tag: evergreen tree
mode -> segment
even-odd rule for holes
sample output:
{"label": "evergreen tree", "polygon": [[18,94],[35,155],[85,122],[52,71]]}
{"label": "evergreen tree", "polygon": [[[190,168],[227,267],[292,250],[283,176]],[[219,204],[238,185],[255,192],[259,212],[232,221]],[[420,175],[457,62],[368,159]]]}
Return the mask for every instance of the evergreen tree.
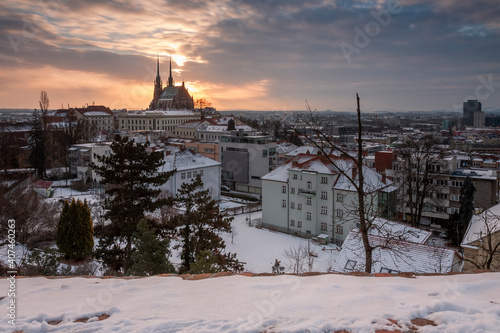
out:
{"label": "evergreen tree", "polygon": [[64,253],[67,259],[83,259],[89,256],[92,252],[94,245],[93,234],[94,236],[93,224],[89,207],[86,201],[82,202],[80,200],[76,201],[73,199],[71,203],[65,202],[60,217],[57,234],[57,244],[60,251]]}
{"label": "evergreen tree", "polygon": [[95,156],[98,164],[90,163],[96,173],[102,177],[101,183],[105,185],[108,196],[104,208],[108,210],[104,216],[112,222],[104,226],[97,251],[98,256],[113,270],[118,271],[122,269],[126,272],[131,268],[132,236],[136,231],[138,222],[143,218],[145,212],[151,212],[169,203],[168,199],[159,197],[162,191],[158,187],[168,181],[175,171],[163,173],[157,173],[158,169],[164,164],[162,152],[147,152],[146,148],[149,143],[142,145],[129,141],[127,137],[122,138],[116,136],[111,146],[112,154],[108,156]]}
{"label": "evergreen tree", "polygon": [[474,199],[475,187],[470,177],[466,177],[461,188],[460,193],[460,213],[455,213],[451,216],[446,225],[447,232],[448,234],[448,238],[455,246],[459,246],[467,229],[469,223],[474,213]]}
{"label": "evergreen tree", "polygon": [[33,125],[30,133],[29,140],[29,146],[31,150],[30,154],[29,159],[31,166],[35,169],[35,173],[38,178],[44,179],[46,175],[46,167],[45,144],[45,132],[40,118],[35,110],[33,113]]}
{"label": "evergreen tree", "polygon": [[[219,232],[231,232],[231,218],[220,212],[218,204],[211,196],[209,190],[203,190],[203,183],[199,174],[191,183],[184,183],[178,193],[177,198],[178,202],[184,206],[185,210],[183,214],[175,216],[171,221],[182,243],[181,259],[182,263],[180,273],[189,272],[194,268],[198,274],[203,269],[207,269],[208,272],[229,270],[240,271],[243,269],[243,265],[236,259],[236,254],[225,253],[225,243]],[[206,262],[204,263],[196,262],[200,260]],[[194,262],[195,266],[191,267]]]}
{"label": "evergreen tree", "polygon": [[460,191],[460,217],[458,221],[457,236],[457,241],[456,245],[458,246],[462,240],[467,228],[470,221],[474,213],[474,195],[476,190],[474,185],[470,177],[466,177]]}
{"label": "evergreen tree", "polygon": [[153,228],[150,228],[146,219],[141,219],[137,226],[137,232],[133,234],[133,243],[135,246],[135,251],[131,254],[132,264],[130,274],[133,275],[154,275],[175,272],[174,268],[167,258],[171,255],[169,249],[170,243],[168,239],[160,239]]}

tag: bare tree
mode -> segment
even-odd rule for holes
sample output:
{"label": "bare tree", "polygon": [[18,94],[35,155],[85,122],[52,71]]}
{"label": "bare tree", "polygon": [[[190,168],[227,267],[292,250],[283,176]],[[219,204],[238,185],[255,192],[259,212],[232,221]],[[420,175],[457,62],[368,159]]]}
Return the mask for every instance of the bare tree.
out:
{"label": "bare tree", "polygon": [[42,90],[40,94],[39,104],[40,108],[44,131],[47,131],[47,116],[49,105],[49,99],[47,93],[47,92]]}
{"label": "bare tree", "polygon": [[441,161],[440,157],[434,150],[435,142],[431,136],[425,136],[425,137],[408,141],[406,147],[400,149],[402,160],[402,166],[401,171],[402,179],[401,196],[403,205],[400,210],[407,213],[407,220],[410,220],[413,226],[419,227],[422,214],[425,210],[435,210],[439,205],[439,195],[444,183],[444,172],[447,168]]}
{"label": "bare tree", "polygon": [[312,272],[313,267],[314,263],[315,262],[318,255],[318,253],[314,250],[312,249],[310,240],[308,240],[307,245],[307,254],[308,268],[309,272]]}
{"label": "bare tree", "polygon": [[[27,180],[17,183],[12,186],[0,185],[0,217],[2,221],[13,218],[16,222],[16,240],[30,249],[42,242],[54,240],[56,233],[58,220],[59,204],[54,202],[45,201],[35,192]],[[1,239],[5,237],[5,230],[3,230]]]}
{"label": "bare tree", "polygon": [[288,262],[288,266],[294,274],[299,274],[304,272],[309,255],[308,254],[307,247],[302,244],[298,246],[290,246],[290,248],[284,251],[284,255]]}
{"label": "bare tree", "polygon": [[[356,94],[356,101],[357,125],[358,129],[356,150],[355,154],[351,154],[348,148],[336,142],[333,137],[324,132],[322,124],[311,109],[307,103],[308,117],[299,115],[300,124],[290,129],[309,140],[327,160],[348,182],[357,194],[357,199],[353,204],[355,207],[356,216],[359,223],[365,255],[365,272],[371,272],[372,264],[372,256],[373,248],[370,244],[368,236],[368,232],[371,226],[371,220],[374,215],[367,205],[367,194],[375,191],[365,184],[365,168],[363,154],[363,144],[360,99],[358,94]],[[338,159],[331,154],[332,150],[338,151],[344,158]]]}

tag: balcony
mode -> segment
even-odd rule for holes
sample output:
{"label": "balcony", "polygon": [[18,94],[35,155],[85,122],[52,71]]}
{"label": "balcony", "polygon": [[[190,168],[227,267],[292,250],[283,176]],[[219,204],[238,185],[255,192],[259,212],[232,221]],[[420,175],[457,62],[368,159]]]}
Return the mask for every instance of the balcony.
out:
{"label": "balcony", "polygon": [[298,190],[298,194],[306,195],[310,196],[314,196],[316,195],[316,191],[312,190],[300,189]]}

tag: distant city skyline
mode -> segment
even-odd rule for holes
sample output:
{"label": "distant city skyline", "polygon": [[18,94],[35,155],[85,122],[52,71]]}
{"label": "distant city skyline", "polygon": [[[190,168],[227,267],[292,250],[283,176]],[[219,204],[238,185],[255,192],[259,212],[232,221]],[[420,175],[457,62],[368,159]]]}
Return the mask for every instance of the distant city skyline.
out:
{"label": "distant city skyline", "polygon": [[161,77],[165,85],[168,75],[168,63],[171,55],[174,81],[179,85],[183,81],[195,99],[206,98],[220,110],[305,110],[306,99],[312,108],[319,110],[353,111],[355,107],[355,94],[359,92],[363,110],[411,111],[446,110],[461,112],[464,100],[477,99],[483,104],[483,110],[500,109],[500,3],[496,0],[469,2],[457,0],[436,1],[424,0],[357,1],[313,0],[309,1],[289,0],[224,0],[220,1],[184,0],[147,0],[139,2],[124,0],[103,1],[93,0],[56,0],[46,1],[8,0],[0,3],[0,108],[37,108],[40,91],[45,90],[50,98],[50,108],[75,107],[95,103],[115,108],[139,109],[147,107],[152,99],[156,72],[156,55],[160,55]]}

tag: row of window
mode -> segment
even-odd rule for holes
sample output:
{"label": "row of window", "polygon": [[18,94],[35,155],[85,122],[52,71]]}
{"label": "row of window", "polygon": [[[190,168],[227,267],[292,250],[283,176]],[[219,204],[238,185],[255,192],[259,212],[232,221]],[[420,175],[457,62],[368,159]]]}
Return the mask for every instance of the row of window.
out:
{"label": "row of window", "polygon": [[[320,198],[324,200],[327,200],[328,198],[328,192],[326,191],[321,191],[320,194]],[[337,193],[337,202],[343,202],[344,198],[344,194],[342,193]],[[287,188],[286,184],[285,186],[284,184],[282,187],[282,193],[285,194],[286,194]],[[293,188],[290,188],[290,192],[291,194],[295,194],[295,188],[291,187]],[[311,198],[309,196],[307,199],[309,203],[306,203],[310,205],[311,204],[310,202]]]}
{"label": "row of window", "polygon": [[185,179],[196,178],[197,175],[203,176],[203,170],[198,170],[200,171],[193,171],[185,172],[181,173],[181,179]]}
{"label": "row of window", "polygon": [[[343,229],[343,225],[336,225],[336,226],[335,230],[337,234],[343,234],[344,230]],[[321,222],[320,226],[320,230],[323,231],[328,231],[328,224],[325,222]],[[295,220],[291,219],[290,222],[290,226],[295,227],[296,223]],[[298,228],[302,228],[302,221],[297,221],[297,226]]]}
{"label": "row of window", "polygon": [[[156,119],[158,124],[170,124],[174,125],[175,124],[179,124],[183,123],[187,121],[187,119]],[[142,119],[126,119],[128,125],[129,124],[141,124],[146,125],[144,124],[150,124],[150,126],[153,122],[153,120],[149,118],[147,123],[146,122],[146,120]],[[121,119],[121,125],[125,124],[125,119]]]}
{"label": "row of window", "polygon": [[[147,126],[130,126],[129,125],[128,130],[132,131],[145,130],[150,130],[151,128]],[[158,125],[157,130],[165,130],[174,131],[175,129],[175,127],[167,126],[159,126]]]}

